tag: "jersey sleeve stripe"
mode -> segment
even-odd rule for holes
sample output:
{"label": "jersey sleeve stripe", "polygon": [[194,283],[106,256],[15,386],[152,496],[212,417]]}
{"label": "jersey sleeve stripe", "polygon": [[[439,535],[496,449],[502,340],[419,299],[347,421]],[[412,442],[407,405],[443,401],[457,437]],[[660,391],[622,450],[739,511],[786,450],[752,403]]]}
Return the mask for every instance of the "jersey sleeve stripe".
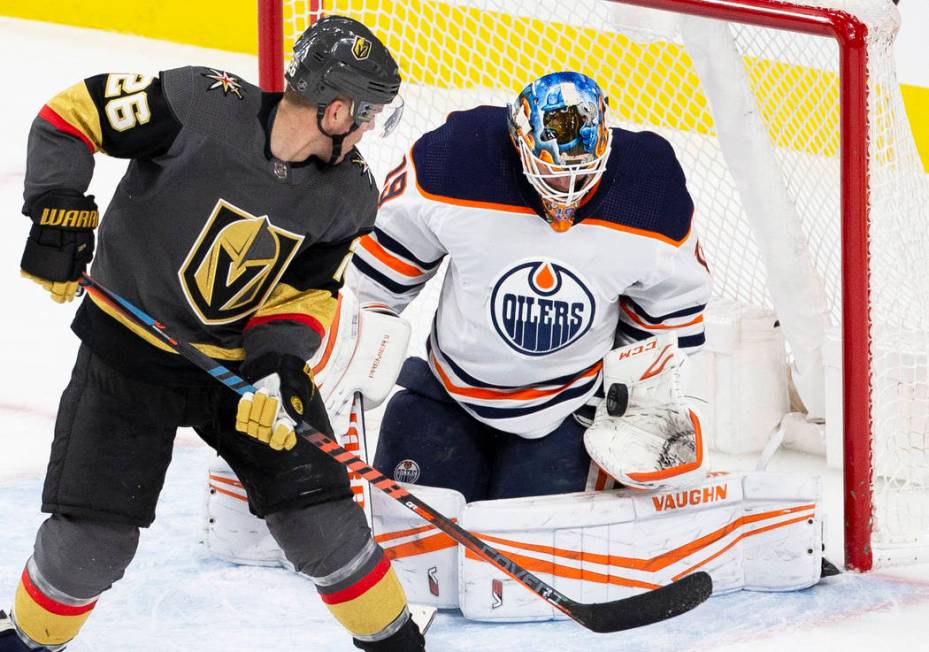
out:
{"label": "jersey sleeve stripe", "polygon": [[370,280],[380,285],[395,295],[401,296],[413,292],[423,284],[425,280],[411,285],[407,285],[393,280],[378,270],[372,265],[364,260],[360,255],[361,251],[356,251],[351,263],[358,271]]}
{"label": "jersey sleeve stripe", "polygon": [[299,313],[277,313],[279,314],[251,317],[243,328],[243,332],[262,325],[277,321],[287,321],[302,324],[314,330],[321,338],[325,336],[325,329],[318,319],[310,315]]}
{"label": "jersey sleeve stripe", "polygon": [[[68,131],[52,120],[49,120],[55,127],[79,137],[88,145],[89,150],[92,144],[91,153],[102,150],[103,134],[99,112],[84,81],[80,81],[49,100],[43,110],[47,109],[73,131]],[[48,120],[47,116],[39,115]]]}
{"label": "jersey sleeve stripe", "polygon": [[683,349],[691,349],[700,347],[704,345],[706,340],[705,332],[701,332],[697,334],[687,336],[679,337],[678,342],[679,347]]}
{"label": "jersey sleeve stripe", "polygon": [[623,334],[631,338],[635,341],[641,341],[653,336],[652,334],[635,328],[626,322],[620,319],[617,325],[617,329]]}
{"label": "jersey sleeve stripe", "polygon": [[423,270],[428,271],[438,267],[442,260],[442,257],[430,262],[424,261],[411,252],[408,248],[379,228],[375,226],[373,233],[377,242],[387,250],[394,254],[410,261]]}
{"label": "jersey sleeve stripe", "polygon": [[328,325],[332,323],[338,305],[337,301],[328,290],[318,289],[301,290],[287,283],[279,282],[269,297],[247,322],[243,332],[256,326],[278,320],[285,320],[304,324],[310,327],[322,337]]}
{"label": "jersey sleeve stripe", "polygon": [[61,132],[77,138],[87,147],[88,151],[92,154],[96,153],[100,148],[93,142],[81,131],[66,121],[46,104],[37,115]]}
{"label": "jersey sleeve stripe", "polygon": [[667,330],[685,328],[699,324],[703,322],[703,316],[702,312],[688,322],[676,324],[648,323],[637,315],[629,306],[627,302],[624,300],[620,302],[621,310],[630,321],[637,326],[646,330]]}
{"label": "jersey sleeve stripe", "polygon": [[391,269],[399,274],[412,278],[416,278],[424,274],[424,270],[403,261],[392,255],[387,251],[376,241],[369,234],[361,238],[360,245],[363,248],[369,253]]}
{"label": "jersey sleeve stripe", "polygon": [[589,226],[605,228],[648,238],[658,240],[675,247],[679,247],[689,238],[690,230],[680,240],[676,240],[661,233],[615,223],[610,221],[593,218],[585,218],[578,224],[574,228],[582,226]]}
{"label": "jersey sleeve stripe", "polygon": [[694,315],[700,313],[706,308],[706,304],[702,304],[680,310],[660,316],[653,316],[648,313],[631,298],[625,296],[620,300],[626,304],[640,317],[645,321],[654,324],[659,324],[668,320]]}

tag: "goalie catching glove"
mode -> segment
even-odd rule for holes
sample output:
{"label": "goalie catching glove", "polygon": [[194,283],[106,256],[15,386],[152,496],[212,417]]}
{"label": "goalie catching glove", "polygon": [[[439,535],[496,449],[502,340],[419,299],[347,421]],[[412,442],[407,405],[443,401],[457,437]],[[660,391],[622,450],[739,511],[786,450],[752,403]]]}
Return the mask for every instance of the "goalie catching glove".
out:
{"label": "goalie catching glove", "polygon": [[244,394],[238,403],[236,429],[268,445],[275,450],[291,450],[296,444],[296,425],[302,421],[331,438],[332,432],[326,410],[315,384],[310,366],[297,356],[277,353],[267,353],[243,364],[242,375],[247,379],[258,378],[253,383],[257,391]]}
{"label": "goalie catching glove", "polygon": [[604,389],[607,397],[597,407],[593,425],[585,432],[584,443],[590,456],[602,469],[625,485],[643,489],[652,489],[663,486],[681,486],[700,482],[706,475],[707,457],[698,415],[686,403],[680,389],[680,372],[688,357],[678,349],[676,335],[668,333],[611,351],[604,359]]}

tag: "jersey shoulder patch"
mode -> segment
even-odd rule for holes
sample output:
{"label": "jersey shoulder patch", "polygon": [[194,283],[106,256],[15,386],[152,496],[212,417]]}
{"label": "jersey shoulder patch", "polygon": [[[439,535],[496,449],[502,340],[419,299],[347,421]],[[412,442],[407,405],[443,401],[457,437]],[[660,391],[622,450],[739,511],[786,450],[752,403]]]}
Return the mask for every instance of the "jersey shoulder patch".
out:
{"label": "jersey shoulder patch", "polygon": [[580,220],[598,220],[657,234],[676,243],[685,239],[690,230],[694,206],[686,186],[685,176],[671,145],[666,139],[652,132],[634,132],[614,127],[611,152],[602,185],[594,199],[579,210]]}
{"label": "jersey shoulder patch", "polygon": [[513,146],[507,130],[505,107],[480,106],[469,110],[452,112],[442,126],[423,135],[412,147],[412,160],[421,192],[428,198],[455,203],[462,201],[492,204],[504,207],[525,208],[528,202],[519,184],[528,184],[523,177],[518,154]]}
{"label": "jersey shoulder patch", "polygon": [[228,133],[229,119],[253,120],[257,114],[261,104],[261,93],[259,89],[234,73],[204,66],[189,66],[163,71],[161,77],[165,94],[179,121],[186,126],[196,126],[209,132],[212,125],[223,124],[223,129]]}

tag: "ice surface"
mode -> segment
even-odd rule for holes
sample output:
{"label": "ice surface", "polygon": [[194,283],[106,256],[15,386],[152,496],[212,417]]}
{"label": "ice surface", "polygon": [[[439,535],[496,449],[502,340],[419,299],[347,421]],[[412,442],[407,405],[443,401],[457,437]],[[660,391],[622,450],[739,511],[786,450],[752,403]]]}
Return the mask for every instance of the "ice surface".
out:
{"label": "ice surface", "polygon": [[[53,304],[37,287],[19,278],[18,264],[29,222],[20,215],[26,136],[31,120],[47,97],[82,78],[102,71],[147,72],[191,63],[206,64],[256,79],[255,58],[130,37],[10,19],[0,19],[0,77],[6,89],[0,109],[0,202],[6,215],[4,238],[0,238],[0,288],[5,306],[0,324],[0,607],[8,606],[42,516],[39,512],[41,485],[58,397],[67,381],[78,342],[67,328],[75,308]],[[211,452],[189,432],[181,432],[154,527],[144,532],[138,556],[123,580],[105,595],[70,652],[110,651],[153,652],[174,651],[227,652],[298,649],[324,652],[354,649],[340,627],[331,619],[309,582],[281,569],[238,567],[209,558],[201,542],[203,493]],[[505,625],[468,622],[456,613],[441,612],[428,636],[430,651],[554,651],[621,650],[628,652],[737,650],[793,652],[834,650],[926,649],[929,632],[929,568],[922,566],[889,573],[838,576],[808,591],[785,594],[740,593],[714,598],[690,614],[669,622],[615,635],[595,635],[570,622]],[[99,157],[92,189],[103,208],[126,163]]]}

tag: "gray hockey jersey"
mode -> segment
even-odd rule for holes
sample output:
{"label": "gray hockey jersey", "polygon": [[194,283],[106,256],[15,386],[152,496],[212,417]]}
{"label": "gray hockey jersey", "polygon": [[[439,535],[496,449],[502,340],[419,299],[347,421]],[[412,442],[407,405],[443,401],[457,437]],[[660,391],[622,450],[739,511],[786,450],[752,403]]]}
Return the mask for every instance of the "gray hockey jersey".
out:
{"label": "gray hockey jersey", "polygon": [[[233,363],[263,347],[274,347],[307,358],[316,350],[334,314],[341,273],[353,240],[373,227],[378,190],[361,154],[355,149],[339,164],[332,167],[314,158],[294,165],[275,159],[267,143],[280,94],[268,94],[227,72],[198,66],[166,70],[156,77],[133,74],[107,74],[90,77],[57,95],[42,108],[30,131],[24,212],[46,192],[86,192],[93,172],[93,156],[97,151],[131,160],[103,218],[91,273],[96,279],[132,301],[213,358]],[[153,380],[186,384],[206,384],[213,381],[98,299],[89,296],[80,308],[72,328],[88,346],[110,364]]]}

